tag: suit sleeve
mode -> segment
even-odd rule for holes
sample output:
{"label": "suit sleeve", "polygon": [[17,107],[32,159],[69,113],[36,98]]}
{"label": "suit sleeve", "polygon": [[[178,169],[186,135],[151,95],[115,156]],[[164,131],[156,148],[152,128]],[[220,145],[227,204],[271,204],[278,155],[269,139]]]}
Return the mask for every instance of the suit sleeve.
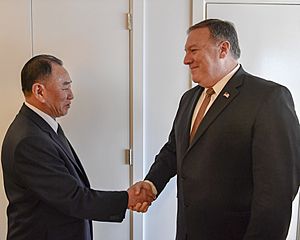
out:
{"label": "suit sleeve", "polygon": [[58,150],[52,142],[44,138],[35,136],[23,139],[18,145],[15,152],[15,162],[14,167],[19,180],[27,188],[30,193],[35,195],[40,199],[51,206],[67,215],[84,219],[103,221],[112,221],[119,222],[124,219],[127,206],[128,196],[126,191],[97,191],[83,186],[76,177],[72,176],[69,171],[60,155]]}
{"label": "suit sleeve", "polygon": [[250,222],[243,240],[284,240],[287,233],[290,221],[291,215],[292,202],[297,192],[299,184],[300,137],[299,123],[294,108],[293,100],[289,91],[284,87],[280,86],[275,88],[271,93],[267,95],[262,103],[253,128],[252,156],[253,164],[253,184],[254,188]]}
{"label": "suit sleeve", "polygon": [[155,160],[150,169],[145,179],[151,181],[155,186],[159,195],[171,178],[175,176],[177,171],[176,162],[176,145],[175,140],[174,127],[173,127],[169,136],[168,142],[163,146],[159,153],[155,158]]}

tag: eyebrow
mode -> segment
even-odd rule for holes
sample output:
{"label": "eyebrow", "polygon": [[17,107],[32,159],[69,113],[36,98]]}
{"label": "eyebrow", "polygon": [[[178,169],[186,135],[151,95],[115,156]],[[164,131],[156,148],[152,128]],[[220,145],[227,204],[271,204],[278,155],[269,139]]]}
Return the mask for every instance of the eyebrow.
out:
{"label": "eyebrow", "polygon": [[71,79],[70,81],[67,81],[63,82],[63,85],[68,85],[72,83]]}
{"label": "eyebrow", "polygon": [[186,46],[184,50],[186,50],[190,49],[194,47],[199,47],[195,44],[191,44],[193,45]]}

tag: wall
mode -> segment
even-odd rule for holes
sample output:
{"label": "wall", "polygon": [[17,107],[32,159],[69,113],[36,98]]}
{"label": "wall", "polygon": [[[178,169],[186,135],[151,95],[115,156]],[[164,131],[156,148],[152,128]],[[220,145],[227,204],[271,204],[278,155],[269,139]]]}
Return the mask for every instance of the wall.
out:
{"label": "wall", "polygon": [[[68,115],[60,120],[66,133],[82,162],[90,181],[92,188],[106,190],[118,190],[127,189],[129,185],[129,167],[126,163],[124,151],[128,147],[129,131],[129,95],[128,64],[129,60],[128,41],[128,31],[126,27],[126,14],[128,10],[129,0],[103,0],[99,1],[69,0],[28,0],[20,2],[19,0],[0,0],[0,24],[1,28],[0,37],[0,67],[1,77],[0,112],[1,116],[0,123],[0,149],[3,137],[10,123],[18,111],[23,101],[20,83],[20,71],[26,61],[33,55],[44,53],[52,54],[62,59],[73,81],[72,88],[75,97]],[[99,222],[94,222],[94,239],[129,239],[129,210],[122,224]],[[7,224],[6,212],[7,202],[3,188],[3,181],[1,172],[1,185],[0,200],[1,212],[0,239],[5,239]]]}
{"label": "wall", "polygon": [[[189,76],[188,69],[183,63],[184,47],[186,36],[186,31],[189,26],[190,12],[190,2],[179,0],[146,0],[145,17],[145,37],[146,41],[145,64],[146,68],[145,75],[145,158],[145,172],[147,172],[154,159],[154,157],[167,140],[178,105],[182,93],[188,89],[189,85]],[[144,219],[145,230],[144,235],[144,240],[169,240],[174,239],[176,223],[176,179],[174,178],[169,183],[163,192],[150,208]]]}
{"label": "wall", "polygon": [[[134,61],[141,57],[145,63],[135,62],[135,73],[141,71],[142,66],[144,72],[137,74],[135,81],[137,88],[134,96],[141,99],[139,90],[144,90],[143,106],[139,106],[138,102],[134,99],[138,110],[144,111],[144,115],[141,119],[141,112],[134,113],[138,123],[142,119],[143,123],[139,125],[145,129],[144,142],[144,158],[137,159],[139,166],[144,159],[145,163],[145,171],[147,171],[153,160],[155,155],[167,138],[181,94],[189,87],[189,77],[187,69],[183,64],[185,38],[190,19],[190,1],[174,0],[135,0],[134,16],[143,15],[137,18],[145,22],[141,30],[135,31],[135,52]],[[0,104],[1,120],[1,142],[8,126],[17,112],[23,100],[20,90],[20,70],[24,64],[30,57],[32,53],[31,44],[31,1],[5,0],[0,0],[0,19],[1,29],[5,29],[5,35],[1,31],[1,58],[1,94],[2,104]],[[160,197],[153,205],[147,214],[143,216],[145,220],[145,239],[173,239],[175,231],[176,201],[175,178],[168,186]],[[0,181],[0,239],[5,239],[6,233],[6,213],[7,201],[4,193],[2,175]],[[135,137],[135,145],[134,156],[143,156],[140,151],[139,138]],[[135,168],[135,181],[142,179],[142,174]],[[158,224],[163,227],[158,236],[156,235]],[[14,101],[5,102],[4,98],[11,99],[13,94]],[[134,135],[141,130],[135,125]],[[145,46],[144,50],[140,49],[137,43],[142,41],[141,47]],[[141,219],[141,214],[136,214],[135,220]],[[135,227],[141,227],[137,220]],[[140,23],[135,22],[135,30]],[[144,36],[137,36],[144,31]],[[19,96],[15,96],[16,91]]]}
{"label": "wall", "polygon": [[[138,16],[144,23],[143,27],[139,26],[139,32],[144,31],[143,39],[136,37],[137,41],[142,41],[141,47],[145,46],[144,50],[136,49],[140,54],[144,54],[141,60],[143,64],[135,62],[139,72],[142,67],[142,73],[138,73],[137,85],[139,90],[143,91],[143,97],[138,96],[143,101],[143,106],[138,106],[139,110],[144,111],[141,119],[141,112],[135,112],[139,121],[144,121],[140,126],[134,126],[137,131],[144,127],[143,139],[135,137],[135,146],[139,149],[133,150],[139,153],[134,156],[140,156],[144,158],[135,160],[140,161],[144,160],[144,172],[146,173],[154,160],[155,156],[167,139],[182,93],[189,88],[189,75],[187,67],[183,66],[184,47],[187,29],[191,21],[191,0],[134,0],[138,6],[133,16]],[[31,55],[30,51],[25,51],[20,49],[30,49],[30,36],[26,34],[30,28],[29,19],[30,7],[29,0],[24,1],[14,0],[0,0],[0,25],[1,29],[7,26],[7,21],[13,31],[5,36],[0,35],[1,39],[6,38],[8,42],[0,45],[1,53],[0,59],[1,77],[1,96],[9,96],[11,89],[19,88],[19,72],[23,64]],[[174,240],[176,225],[176,180],[174,177],[144,216],[144,240]],[[21,94],[12,102],[6,105],[1,104],[0,112],[1,116],[0,127],[0,141],[2,141],[6,128],[18,109],[23,98]],[[2,178],[0,176],[0,239],[5,239],[6,229],[6,222],[5,211],[7,203],[4,193]],[[17,84],[11,85],[5,84],[7,79],[16,79]],[[8,7],[6,3],[12,1],[16,3],[14,8]],[[142,176],[139,172],[135,172],[135,180],[139,180]],[[11,61],[19,63],[11,69],[9,66]],[[23,47],[16,43],[21,38]],[[140,153],[140,148],[144,148],[144,153]],[[10,113],[2,116],[3,111]],[[143,141],[142,147],[137,141]],[[136,214],[137,218],[141,218],[141,214]]]}
{"label": "wall", "polygon": [[[23,100],[23,97],[20,90],[17,95],[15,89],[20,89],[20,69],[31,54],[30,27],[30,7],[29,0],[24,1],[12,0],[0,0],[0,53],[0,70],[1,74],[0,101],[0,146],[1,148],[4,135],[9,124],[14,117],[20,106]],[[7,200],[4,193],[2,173],[2,168],[0,168],[0,239],[5,239],[7,226],[6,215]],[[7,28],[9,22],[9,31],[2,31]]]}

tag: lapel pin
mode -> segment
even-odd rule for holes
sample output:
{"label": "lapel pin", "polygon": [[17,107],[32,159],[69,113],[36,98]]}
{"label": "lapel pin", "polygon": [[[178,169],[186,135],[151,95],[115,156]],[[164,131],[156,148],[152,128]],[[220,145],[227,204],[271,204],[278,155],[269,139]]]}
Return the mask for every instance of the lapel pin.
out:
{"label": "lapel pin", "polygon": [[222,95],[228,99],[230,95],[228,92],[226,92]]}

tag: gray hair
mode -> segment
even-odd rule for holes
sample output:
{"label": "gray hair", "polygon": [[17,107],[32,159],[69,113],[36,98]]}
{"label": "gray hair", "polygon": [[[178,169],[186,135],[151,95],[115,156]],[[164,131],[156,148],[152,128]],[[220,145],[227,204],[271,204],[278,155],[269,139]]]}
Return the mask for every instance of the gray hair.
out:
{"label": "gray hair", "polygon": [[238,38],[237,33],[234,26],[232,22],[225,21],[218,19],[208,19],[203,21],[202,21],[192,26],[188,29],[188,33],[196,29],[201,28],[207,27],[209,30],[212,38],[216,40],[227,41],[229,42],[231,46],[230,51],[234,58],[237,59],[239,58],[241,54],[241,50],[240,50]]}

